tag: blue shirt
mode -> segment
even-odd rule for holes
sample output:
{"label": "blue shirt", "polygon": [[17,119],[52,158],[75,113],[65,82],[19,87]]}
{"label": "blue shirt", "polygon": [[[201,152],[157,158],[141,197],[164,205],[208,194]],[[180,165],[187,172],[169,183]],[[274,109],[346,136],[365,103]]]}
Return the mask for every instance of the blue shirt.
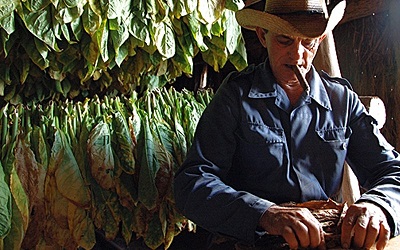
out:
{"label": "blue shirt", "polygon": [[176,174],[174,187],[176,205],[185,216],[200,226],[212,232],[227,235],[248,242],[254,242],[260,217],[271,205],[287,202],[302,202],[312,200],[325,200],[336,195],[340,189],[345,159],[349,163],[358,178],[361,185],[369,191],[362,195],[360,201],[374,202],[386,210],[393,235],[397,235],[399,230],[400,206],[400,163],[398,154],[380,133],[375,120],[368,113],[346,80],[331,77],[312,68],[309,81],[310,87],[309,96],[304,92],[297,104],[292,107],[284,90],[277,83],[267,62],[255,67],[250,67],[244,72],[230,74],[220,87],[199,121],[192,146],[182,167]]}

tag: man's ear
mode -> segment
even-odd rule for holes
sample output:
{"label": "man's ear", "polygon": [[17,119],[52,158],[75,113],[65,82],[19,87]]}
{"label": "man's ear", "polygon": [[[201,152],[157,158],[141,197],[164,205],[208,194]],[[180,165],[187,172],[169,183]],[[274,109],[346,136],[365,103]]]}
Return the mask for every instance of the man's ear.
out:
{"label": "man's ear", "polygon": [[256,27],[256,31],[255,29],[258,38],[261,43],[263,47],[266,47],[266,38],[265,40],[266,31],[263,29],[259,27]]}
{"label": "man's ear", "polygon": [[320,43],[326,38],[327,34],[326,33],[324,34],[320,37],[319,38],[319,43]]}

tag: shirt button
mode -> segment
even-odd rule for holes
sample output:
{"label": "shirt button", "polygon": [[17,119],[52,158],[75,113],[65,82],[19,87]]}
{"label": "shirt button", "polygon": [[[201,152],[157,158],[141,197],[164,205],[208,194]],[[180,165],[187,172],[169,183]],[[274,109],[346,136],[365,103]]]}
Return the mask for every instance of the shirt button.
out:
{"label": "shirt button", "polygon": [[346,143],[342,143],[341,145],[341,149],[344,150],[348,147],[347,146]]}

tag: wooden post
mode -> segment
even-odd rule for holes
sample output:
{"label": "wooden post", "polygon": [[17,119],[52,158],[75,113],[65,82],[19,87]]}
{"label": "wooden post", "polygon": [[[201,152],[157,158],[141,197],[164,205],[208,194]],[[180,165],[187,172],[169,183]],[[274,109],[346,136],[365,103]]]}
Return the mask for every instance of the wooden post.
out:
{"label": "wooden post", "polygon": [[323,70],[329,74],[330,75],[336,77],[340,77],[341,75],[339,64],[337,56],[335,44],[334,39],[332,32],[329,32],[326,37],[322,42],[319,47],[317,54],[314,60],[314,65],[315,65],[317,69]]}
{"label": "wooden post", "polygon": [[[317,69],[323,70],[332,76],[337,77],[341,76],[339,64],[337,56],[333,34],[331,31],[322,42],[320,46],[316,56],[314,60],[314,64]],[[345,161],[341,190],[341,199],[346,202],[350,205],[354,203],[360,196],[360,192],[359,183],[357,178],[352,170],[349,165]]]}

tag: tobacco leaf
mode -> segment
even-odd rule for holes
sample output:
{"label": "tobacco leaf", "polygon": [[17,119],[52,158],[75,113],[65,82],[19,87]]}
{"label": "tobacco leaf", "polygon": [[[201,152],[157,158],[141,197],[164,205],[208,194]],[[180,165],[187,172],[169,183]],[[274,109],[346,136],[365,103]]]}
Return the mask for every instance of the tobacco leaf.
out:
{"label": "tobacco leaf", "polygon": [[9,232],[11,227],[12,211],[12,199],[11,192],[9,188],[8,184],[5,180],[5,174],[0,160],[0,239],[5,237],[8,233]]}
{"label": "tobacco leaf", "polygon": [[141,118],[142,122],[142,126],[141,133],[138,139],[139,144],[138,144],[142,151],[138,155],[140,163],[140,168],[138,184],[139,185],[138,196],[139,201],[145,205],[147,209],[151,210],[156,207],[156,203],[158,199],[158,193],[155,181],[155,178],[160,166],[158,159],[159,155],[158,153],[159,147],[159,141],[150,127],[151,126],[150,121],[148,116],[144,114]]}
{"label": "tobacco leaf", "polygon": [[15,154],[16,162],[15,167],[19,177],[22,185],[28,197],[30,206],[30,211],[32,207],[37,201],[38,197],[37,197],[39,186],[39,168],[35,158],[35,156],[28,143],[25,137],[21,133],[17,138],[17,142],[15,150]]}
{"label": "tobacco leaf", "polygon": [[90,192],[83,179],[78,165],[72,151],[65,134],[61,130],[57,129],[55,133],[55,137],[51,152],[51,157],[50,159],[48,173],[55,176],[58,191],[66,198],[70,201],[79,206],[83,208],[87,208],[90,206],[91,202]]}
{"label": "tobacco leaf", "polygon": [[16,165],[16,160],[14,152],[16,145],[16,141],[12,142],[14,143],[9,144],[8,152],[6,158],[4,162],[4,168],[6,176],[10,191],[12,195],[12,212],[11,229],[10,231],[4,240],[5,249],[20,249],[21,247],[22,241],[28,226],[30,216],[29,209],[29,202],[28,197],[23,187],[15,167]]}
{"label": "tobacco leaf", "polygon": [[42,219],[45,217],[44,192],[44,181],[46,173],[46,169],[36,161],[35,153],[31,150],[29,140],[28,142],[29,134],[25,136],[21,133],[18,137],[15,151],[16,163],[16,170],[29,200],[29,207],[30,215],[29,222],[22,244],[22,248],[27,249],[34,248],[38,243],[44,230],[45,224]]}
{"label": "tobacco leaf", "polygon": [[90,217],[89,211],[75,205],[71,201],[68,204],[68,225],[73,238],[77,244],[85,249],[92,249],[96,243],[95,232],[94,225]]}
{"label": "tobacco leaf", "polygon": [[154,212],[151,216],[149,221],[148,224],[147,229],[145,233],[144,240],[145,244],[152,249],[156,249],[163,244],[164,240],[164,235],[161,221],[158,212]]}
{"label": "tobacco leaf", "polygon": [[112,135],[108,124],[104,121],[100,121],[92,130],[89,135],[87,146],[87,155],[89,162],[90,171],[92,176],[102,188],[107,189],[112,189],[115,187],[114,178],[114,170],[115,166],[114,157],[112,151]]}
{"label": "tobacco leaf", "polygon": [[113,124],[113,131],[115,135],[116,139],[116,143],[115,143],[114,147],[121,163],[121,168],[122,166],[123,171],[129,174],[135,174],[135,164],[136,162],[134,153],[135,147],[134,149],[135,144],[132,138],[131,139],[131,134],[127,120],[124,116],[120,111],[115,111],[113,115],[114,115]]}

